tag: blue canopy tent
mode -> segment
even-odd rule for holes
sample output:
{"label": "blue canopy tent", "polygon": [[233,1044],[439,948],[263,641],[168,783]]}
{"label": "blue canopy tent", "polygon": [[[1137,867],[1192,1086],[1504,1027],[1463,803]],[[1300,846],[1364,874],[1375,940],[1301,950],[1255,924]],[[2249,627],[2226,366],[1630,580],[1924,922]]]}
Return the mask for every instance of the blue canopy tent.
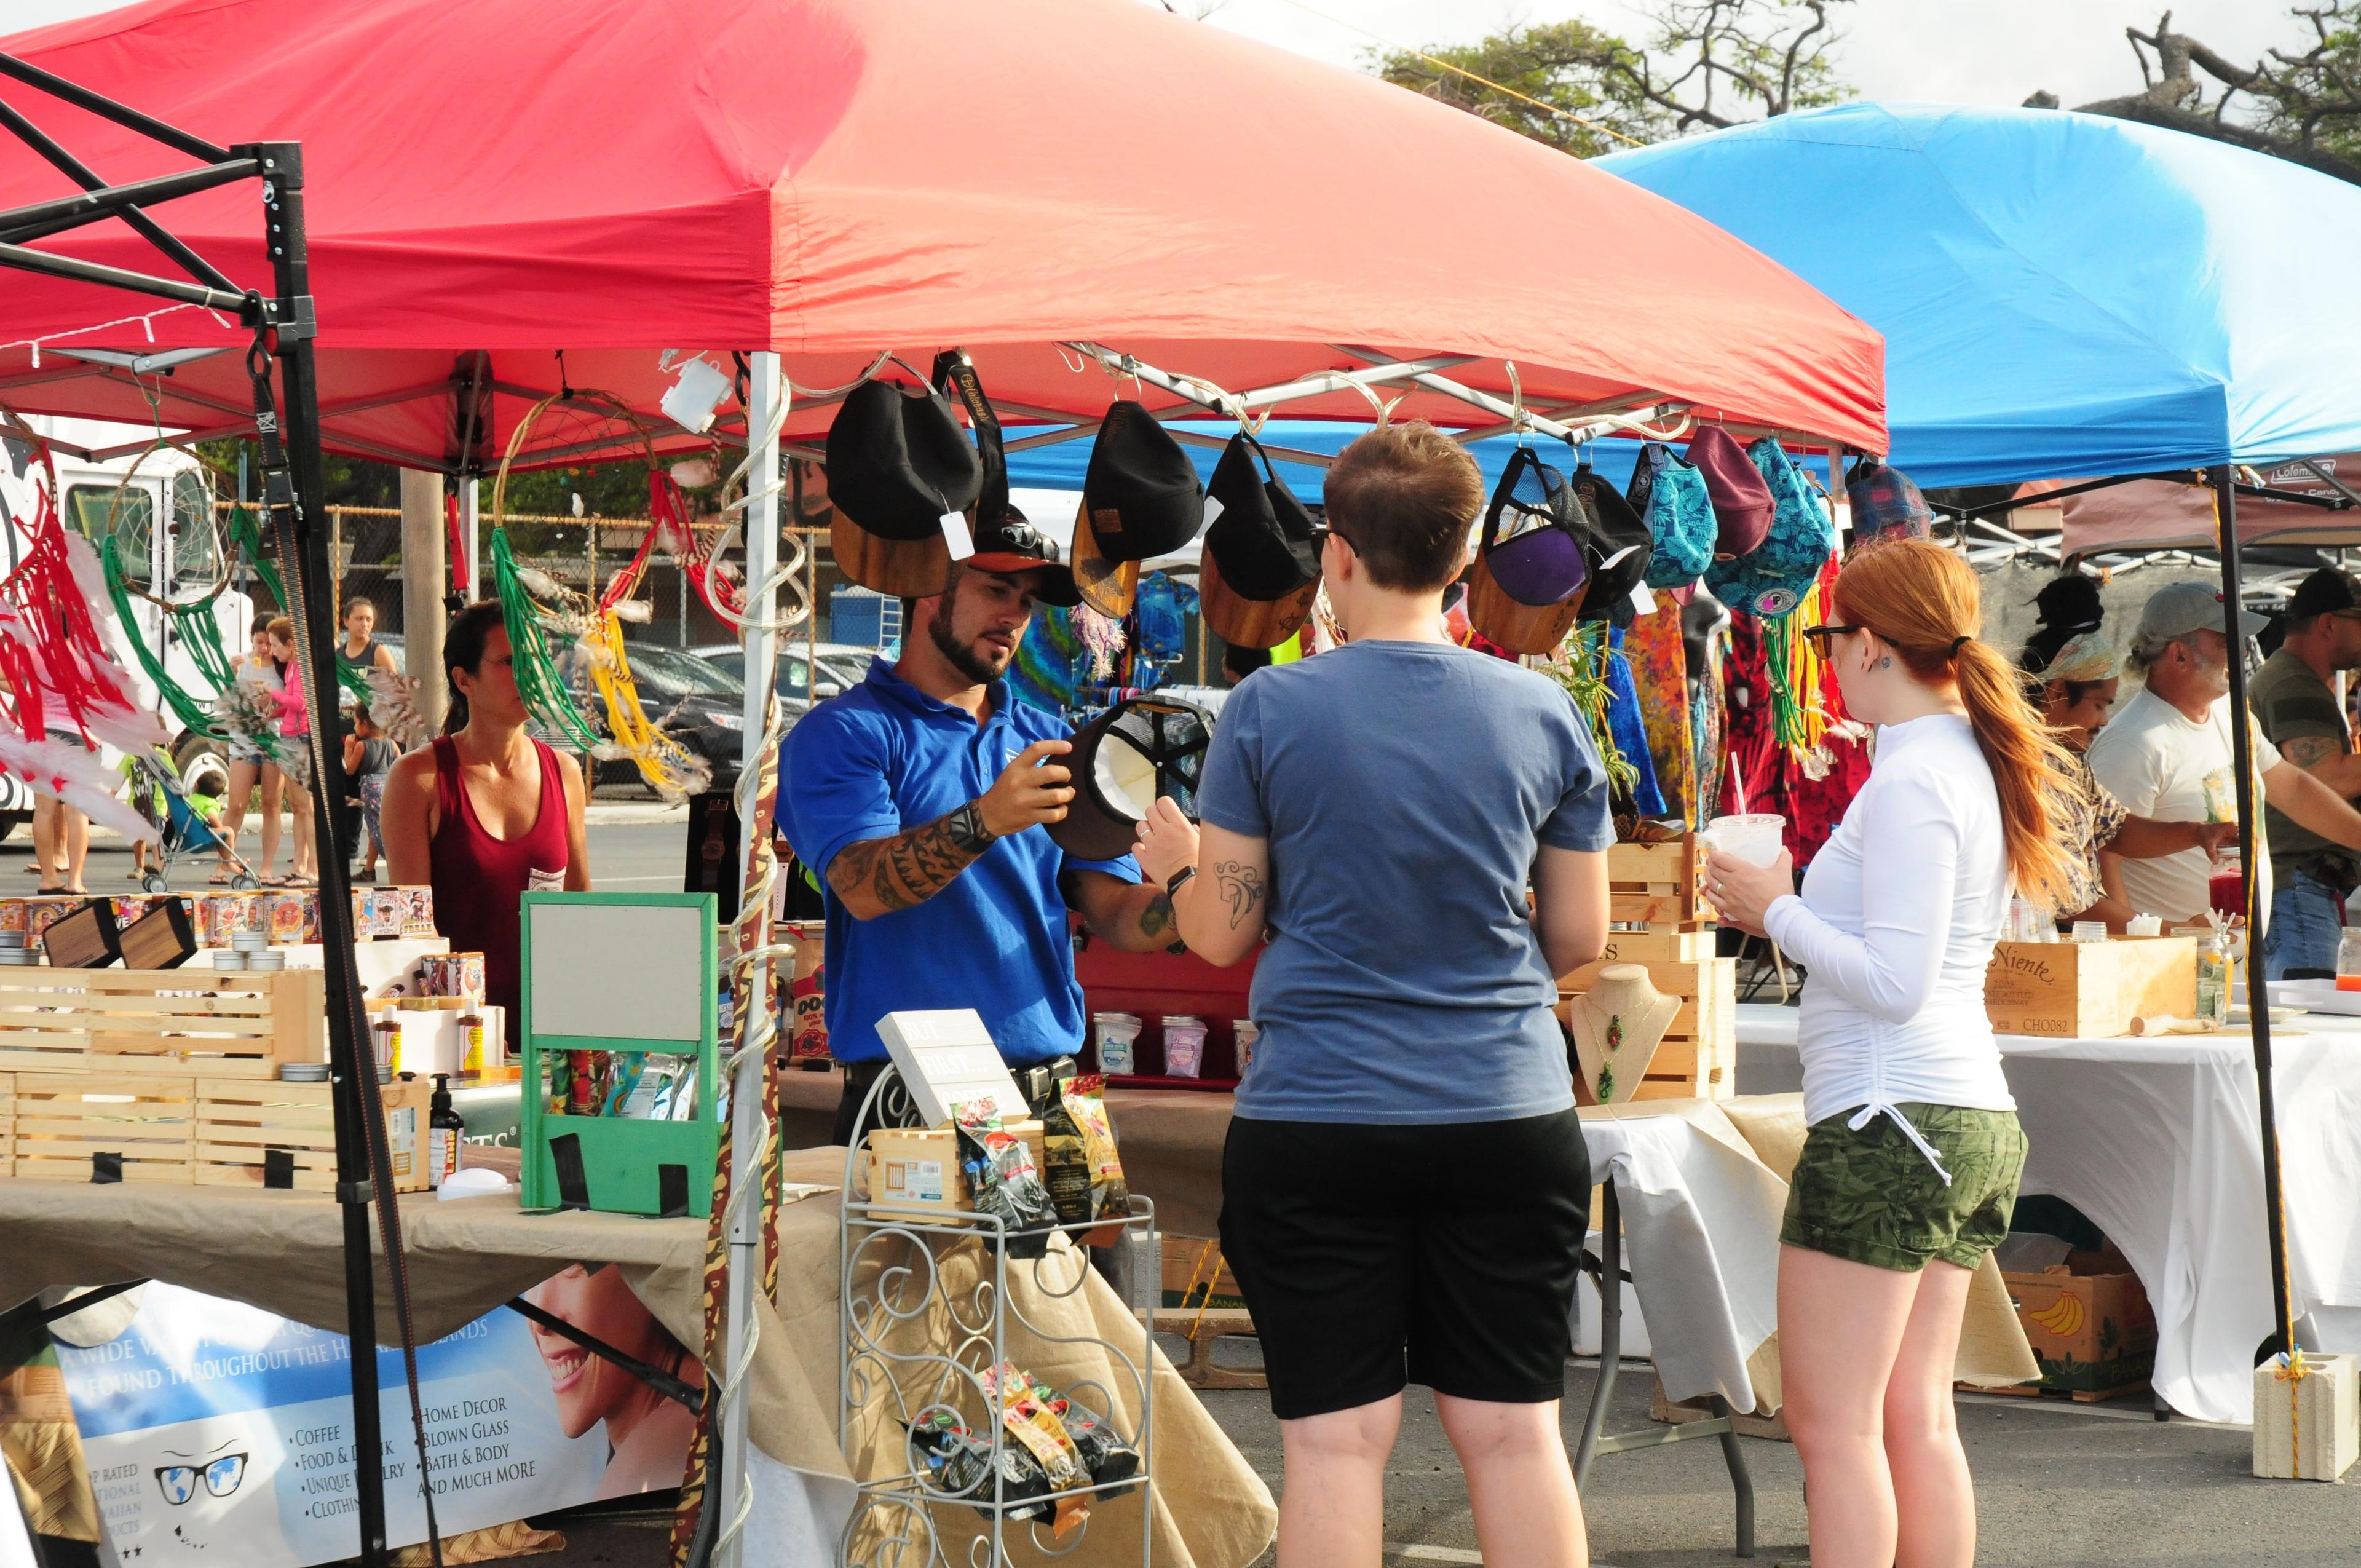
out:
{"label": "blue canopy tent", "polygon": [[[2237,496],[2294,497],[2238,483],[2233,464],[2274,465],[2361,448],[2361,299],[2351,284],[2361,247],[2361,188],[2224,143],[2114,119],[2049,111],[1854,103],[1604,158],[1597,163],[1702,215],[1782,263],[1885,335],[1892,462],[1925,486],[1949,487],[2050,478],[2116,479],[2203,468],[2214,491],[2225,601],[2241,601]],[[2250,972],[2276,1336],[2265,1352],[2293,1347],[2266,983]],[[2260,931],[2248,727],[2232,725],[2250,928]],[[2241,717],[2248,711],[2243,661],[2231,660],[2231,703]]]}
{"label": "blue canopy tent", "polygon": [[2350,390],[2361,355],[2361,306],[2351,285],[2361,242],[2361,188],[2231,145],[2134,123],[2055,111],[1854,103],[1602,158],[1597,164],[1704,216],[1787,267],[1886,336],[1892,462],[1927,487],[2136,474],[2230,463],[2268,464],[2361,448],[2361,399]]}

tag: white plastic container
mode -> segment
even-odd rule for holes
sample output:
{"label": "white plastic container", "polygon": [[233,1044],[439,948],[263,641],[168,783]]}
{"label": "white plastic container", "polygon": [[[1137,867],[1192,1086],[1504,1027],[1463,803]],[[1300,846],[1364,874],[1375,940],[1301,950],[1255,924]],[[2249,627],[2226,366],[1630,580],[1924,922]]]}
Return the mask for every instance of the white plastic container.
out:
{"label": "white plastic container", "polygon": [[1233,1022],[1235,1053],[1235,1070],[1240,1078],[1244,1077],[1250,1066],[1258,1039],[1259,1026],[1254,1020],[1242,1018]]}
{"label": "white plastic container", "polygon": [[1137,1073],[1136,1042],[1144,1026],[1138,1015],[1119,1012],[1102,1012],[1093,1014],[1093,1020],[1100,1069],[1103,1073],[1113,1076],[1129,1076]]}
{"label": "white plastic container", "polygon": [[1196,1078],[1202,1076],[1207,1026],[1203,1019],[1191,1015],[1164,1015],[1161,1020],[1163,1035],[1164,1068],[1166,1077]]}

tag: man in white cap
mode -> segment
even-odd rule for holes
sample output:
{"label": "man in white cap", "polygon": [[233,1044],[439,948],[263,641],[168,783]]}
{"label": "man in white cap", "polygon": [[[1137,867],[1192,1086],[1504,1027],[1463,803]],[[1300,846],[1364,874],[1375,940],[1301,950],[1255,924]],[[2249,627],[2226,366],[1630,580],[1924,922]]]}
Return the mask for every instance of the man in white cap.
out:
{"label": "man in white cap", "polygon": [[[2147,684],[2092,742],[2088,760],[2099,782],[2133,815],[2166,821],[2228,822],[2236,818],[2236,785],[2228,707],[2229,661],[2267,624],[2265,618],[2239,609],[2235,634],[2219,590],[2203,582],[2183,582],[2158,589],[2146,605],[2125,663]],[[2254,767],[2268,806],[2332,843],[2361,851],[2361,815],[2313,774],[2286,760],[2257,729],[2251,731]],[[2167,857],[2135,861],[2102,852],[2132,907],[2175,924],[2199,919],[2209,907],[2210,855],[2193,848]],[[2262,906],[2270,905],[2269,863],[2263,826],[2256,824]]]}

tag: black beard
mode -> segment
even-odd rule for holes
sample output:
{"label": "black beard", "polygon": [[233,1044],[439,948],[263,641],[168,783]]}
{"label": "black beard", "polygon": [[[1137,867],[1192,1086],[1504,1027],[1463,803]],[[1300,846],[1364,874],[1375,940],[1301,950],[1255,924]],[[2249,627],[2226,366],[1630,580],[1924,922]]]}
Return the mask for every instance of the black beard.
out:
{"label": "black beard", "polygon": [[949,615],[939,610],[929,621],[928,633],[930,640],[950,663],[963,675],[981,685],[987,685],[1000,678],[1005,672],[1005,666],[996,668],[977,655],[972,645],[960,642],[950,630]]}

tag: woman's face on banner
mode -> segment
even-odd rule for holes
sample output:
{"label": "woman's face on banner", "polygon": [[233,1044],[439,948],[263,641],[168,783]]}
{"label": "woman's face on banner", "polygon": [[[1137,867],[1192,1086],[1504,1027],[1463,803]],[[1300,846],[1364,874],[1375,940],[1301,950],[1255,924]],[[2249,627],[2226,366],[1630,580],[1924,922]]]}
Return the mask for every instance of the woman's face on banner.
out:
{"label": "woman's face on banner", "polygon": [[[604,1266],[593,1270],[577,1264],[527,1293],[528,1299],[544,1310],[635,1359],[666,1369],[682,1355],[681,1348],[631,1292],[618,1268]],[[571,1439],[626,1408],[642,1394],[642,1387],[629,1372],[534,1323],[531,1333],[548,1370],[562,1431]]]}

